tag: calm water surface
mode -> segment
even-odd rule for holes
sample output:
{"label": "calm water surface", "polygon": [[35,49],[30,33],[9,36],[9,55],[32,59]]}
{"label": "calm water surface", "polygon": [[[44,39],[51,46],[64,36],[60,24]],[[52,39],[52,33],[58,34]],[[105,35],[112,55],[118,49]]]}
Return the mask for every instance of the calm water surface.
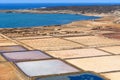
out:
{"label": "calm water surface", "polygon": [[41,8],[46,7],[44,8],[53,7],[66,6],[109,6],[116,5],[120,5],[120,3],[7,3],[9,4],[5,3],[7,4],[3,3],[0,3],[0,11],[1,9],[5,10],[6,8],[6,10],[11,9],[30,9],[37,8]]}
{"label": "calm water surface", "polygon": [[45,26],[58,25],[70,23],[74,21],[81,20],[90,20],[99,18],[100,17],[90,16],[79,15],[71,14],[41,14],[25,13],[0,13],[0,28],[16,28],[20,27],[22,28],[26,27],[41,26]]}

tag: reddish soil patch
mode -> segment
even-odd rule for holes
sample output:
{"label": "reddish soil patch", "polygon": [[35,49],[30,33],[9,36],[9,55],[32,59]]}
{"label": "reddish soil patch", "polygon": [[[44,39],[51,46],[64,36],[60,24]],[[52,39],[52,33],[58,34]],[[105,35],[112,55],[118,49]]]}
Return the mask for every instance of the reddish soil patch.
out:
{"label": "reddish soil patch", "polygon": [[105,33],[107,34],[104,34],[102,35],[109,38],[120,39],[120,33]]}

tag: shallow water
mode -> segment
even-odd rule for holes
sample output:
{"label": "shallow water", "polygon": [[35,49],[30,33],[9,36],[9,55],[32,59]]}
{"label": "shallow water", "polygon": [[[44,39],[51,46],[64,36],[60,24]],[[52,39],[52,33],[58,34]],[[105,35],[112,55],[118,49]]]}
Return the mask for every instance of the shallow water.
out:
{"label": "shallow water", "polygon": [[30,77],[39,76],[43,76],[56,74],[60,74],[69,73],[78,72],[79,70],[67,64],[62,61],[58,60],[54,59],[56,60],[49,60],[35,61],[23,62],[19,62],[15,64],[24,72],[24,73]]}
{"label": "shallow water", "polygon": [[18,27],[22,28],[26,27],[41,26],[45,26],[58,25],[70,23],[74,21],[81,20],[89,20],[98,18],[100,17],[90,16],[79,15],[71,14],[41,14],[25,13],[0,13],[0,28],[18,28]]}
{"label": "shallow water", "polygon": [[42,78],[38,78],[35,80],[106,80],[101,77],[95,74],[91,73],[82,73],[80,74],[75,74],[71,75],[57,76],[50,77]]}
{"label": "shallow water", "polygon": [[4,55],[7,60],[15,62],[16,61],[22,61],[31,60],[35,60],[40,59],[38,60],[43,59],[50,59],[51,57],[45,54],[40,51],[24,51],[20,52],[11,52],[3,53],[3,57]]}

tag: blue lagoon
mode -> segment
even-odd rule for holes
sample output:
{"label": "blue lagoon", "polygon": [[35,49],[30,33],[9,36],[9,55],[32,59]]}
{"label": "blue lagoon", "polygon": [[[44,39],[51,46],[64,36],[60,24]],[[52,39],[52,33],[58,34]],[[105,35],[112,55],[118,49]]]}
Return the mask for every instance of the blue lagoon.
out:
{"label": "blue lagoon", "polygon": [[81,15],[71,14],[42,14],[26,13],[0,13],[0,28],[22,28],[29,27],[42,26],[46,26],[59,25],[71,23],[71,22],[81,20],[90,20],[99,18],[100,17],[90,16]]}

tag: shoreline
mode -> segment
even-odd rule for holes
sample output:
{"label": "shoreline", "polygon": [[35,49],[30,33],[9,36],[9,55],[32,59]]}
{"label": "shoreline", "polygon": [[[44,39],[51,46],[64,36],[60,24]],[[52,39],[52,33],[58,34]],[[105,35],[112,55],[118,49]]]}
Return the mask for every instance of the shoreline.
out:
{"label": "shoreline", "polygon": [[[84,13],[83,13],[80,11],[74,11],[75,7],[69,7],[68,6],[66,10],[59,10],[62,9],[63,8],[58,8],[59,9],[57,10],[56,10],[57,8],[52,8],[46,10],[46,9],[24,10],[12,10],[12,12],[13,12],[22,13],[31,13],[44,14],[48,14],[50,13],[55,14],[53,13],[58,14],[56,13],[61,14],[74,14],[78,15],[78,14],[82,15],[91,16],[98,16],[103,17],[98,19],[92,20],[74,21],[70,23],[61,25],[45,26],[36,26],[35,28],[35,26],[28,28],[2,28],[0,29],[1,33],[6,35],[10,37],[22,37],[39,36],[48,36],[56,34],[68,34],[68,33],[72,34],[77,32],[78,34],[82,32],[83,31],[79,31],[75,29],[75,32],[74,29],[73,30],[72,32],[72,28],[78,28],[80,29],[83,28],[82,26],[84,26],[85,29],[87,29],[91,32],[88,34],[94,33],[94,31],[108,31],[112,32],[110,31],[116,32],[116,34],[120,34],[117,32],[120,31],[120,25],[119,21],[120,19],[120,15],[119,17],[120,11],[119,12],[118,8],[115,7],[117,9],[113,11],[114,7],[113,8],[107,9],[108,7],[106,9],[109,11],[101,12],[96,10],[97,8],[92,7],[93,9],[93,11],[87,13],[88,9],[84,10]],[[64,31],[64,29],[65,29],[68,28],[68,30],[69,31]],[[10,12],[5,10],[4,11],[10,13],[11,13],[11,11]],[[78,7],[78,9],[76,10],[82,9]],[[102,8],[100,7],[99,7],[100,9]],[[69,11],[69,8],[71,9]],[[71,28],[70,31],[69,28],[70,28]],[[1,9],[0,11],[1,13]],[[100,35],[102,35],[101,33]],[[62,30],[63,29],[63,32]],[[84,32],[84,29],[83,30]]]}
{"label": "shoreline", "polygon": [[[42,13],[35,12],[30,10],[23,10],[25,11],[21,10],[16,10],[18,11],[14,10],[11,12],[9,13],[24,13],[22,14],[26,13],[39,14],[67,14],[80,15],[87,16],[100,17],[96,19],[84,20],[76,20],[69,23],[63,24],[50,25],[42,26],[32,26],[28,27],[30,26],[26,27],[28,26],[24,27],[12,28],[0,28],[1,29],[19,29],[32,28],[46,27],[56,26],[60,26],[69,24],[80,21],[87,21],[96,20],[101,18],[105,18],[104,17],[99,15],[100,16],[94,15],[93,15],[88,14],[90,15],[86,14],[79,13],[79,14],[75,12],[73,13],[68,13],[70,12],[66,13],[62,13],[56,12],[55,13],[53,12],[47,13],[43,11]],[[8,11],[10,10],[4,10],[6,11],[2,13],[8,13],[9,15]],[[0,10],[0,12],[1,12],[1,11]]]}
{"label": "shoreline", "polygon": [[[0,10],[0,12],[11,13],[28,13],[43,14],[72,14],[79,15],[92,16],[96,16],[104,18],[105,17],[116,17],[116,15],[115,13],[114,15],[115,12],[117,13],[118,10],[120,6],[116,5],[114,6],[113,4],[111,8],[111,5],[109,10],[109,6],[75,6],[77,7],[73,6],[69,6],[63,7],[65,6],[61,7],[55,7],[40,9],[42,8],[30,9],[26,9],[22,10],[24,9],[20,10]],[[105,8],[105,10],[102,11],[104,12],[100,11],[99,12],[99,8],[101,10],[102,7],[104,9]],[[60,26],[64,25],[66,24],[57,24]],[[34,27],[30,27],[30,28],[36,27],[40,27],[38,26],[32,26]],[[72,22],[67,24],[70,24],[74,22],[77,22],[75,21]],[[49,27],[52,25],[49,26],[50,25],[46,25],[47,27],[50,26]],[[41,27],[45,27],[46,26],[39,26]],[[24,28],[29,28],[29,27],[25,26],[27,27]],[[51,26],[55,26],[57,25],[53,25]],[[6,29],[10,29],[12,28],[8,28]],[[93,11],[88,10],[90,9]],[[114,12],[115,10],[114,14],[113,12],[113,10]],[[77,21],[79,21],[78,19]],[[2,27],[1,29],[3,29]],[[97,9],[98,8],[98,11]]]}
{"label": "shoreline", "polygon": [[[120,11],[119,10],[120,6],[119,5],[115,5],[115,6],[113,5],[111,6],[70,6],[56,7],[47,8],[41,9],[42,8],[30,9],[23,9],[19,10],[21,9],[17,10],[0,10],[0,12],[11,13],[24,13],[22,14],[27,13],[43,14],[72,14],[79,15],[92,16],[96,16],[104,18],[105,17],[114,17],[119,16],[120,12],[119,14]],[[74,22],[68,23],[69,24],[73,23],[76,22],[78,21],[72,21]],[[66,25],[64,24],[60,24],[59,26]],[[48,26],[50,27],[51,25],[47,25],[48,28]],[[40,27],[38,26],[32,26],[35,27]],[[39,26],[42,27],[46,27],[44,26]],[[53,25],[51,26],[55,26],[57,25]],[[25,28],[29,28],[29,27],[25,26],[27,27]],[[116,21],[119,22],[119,20]],[[12,28],[7,28],[10,29]],[[21,28],[20,26],[19,28]],[[30,29],[31,28],[32,28],[31,26]],[[103,11],[100,11],[101,10]]]}

